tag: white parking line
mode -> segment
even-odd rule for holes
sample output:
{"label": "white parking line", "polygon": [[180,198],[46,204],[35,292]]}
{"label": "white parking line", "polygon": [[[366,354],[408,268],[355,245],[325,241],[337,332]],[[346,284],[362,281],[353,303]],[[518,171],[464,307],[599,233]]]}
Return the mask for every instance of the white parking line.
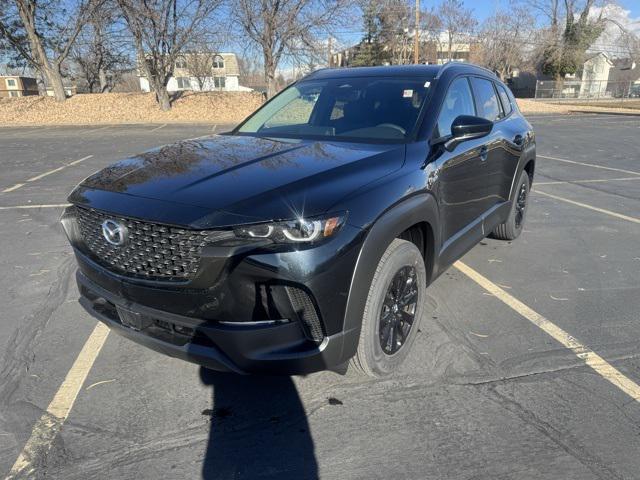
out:
{"label": "white parking line", "polygon": [[640,224],[640,218],[633,217],[625,215],[615,212],[579,202],[555,195],[540,191],[541,190],[534,189],[533,192],[561,201],[577,206],[601,213],[605,214],[624,220],[634,223]]}
{"label": "white parking line", "polygon": [[27,205],[5,206],[0,206],[0,210],[28,209],[52,208],[62,208],[70,206],[72,204],[66,203],[64,204],[43,204]]}
{"label": "white parking line", "polygon": [[640,176],[640,172],[633,171],[611,167],[587,163],[571,160],[561,158],[538,154],[537,157],[552,160],[566,163],[579,165],[606,170],[620,172],[628,174]]}
{"label": "white parking line", "polygon": [[[28,182],[33,182],[41,179],[47,176],[65,169],[71,166],[73,166],[86,160],[93,157],[93,155],[89,155],[84,157],[77,160],[73,161],[51,170],[30,178],[25,181]],[[1,193],[8,193],[16,190],[20,188],[27,183],[19,183],[4,189]]]}
{"label": "white parking line", "polygon": [[92,133],[108,129],[112,127],[112,125],[108,125],[102,127],[90,130],[88,130],[84,132],[81,132],[85,134]]}
{"label": "white parking line", "polygon": [[165,124],[159,126],[148,131],[150,132],[154,132],[167,126],[166,122]]}
{"label": "white parking line", "polygon": [[2,190],[2,193],[6,193],[11,192],[25,185],[24,183],[19,183],[17,184],[16,184],[11,187],[5,188],[7,189]]}
{"label": "white parking line", "polygon": [[622,373],[593,351],[565,331],[543,316],[533,310],[479,273],[460,261],[456,261],[454,267],[494,296],[556,340],[582,360],[598,374],[636,401],[640,401],[640,386]]}
{"label": "white parking line", "polygon": [[76,359],[42,417],[36,422],[30,437],[14,464],[6,480],[29,477],[33,474],[35,469],[34,465],[37,459],[47,454],[75,402],[76,398],[108,336],[109,328],[100,322],[94,329]]}
{"label": "white parking line", "polygon": [[560,181],[539,182],[535,182],[536,186],[552,185],[571,184],[596,183],[604,183],[618,181],[636,181],[640,180],[640,176],[636,176],[634,177],[627,177],[608,179],[592,179],[582,180]]}

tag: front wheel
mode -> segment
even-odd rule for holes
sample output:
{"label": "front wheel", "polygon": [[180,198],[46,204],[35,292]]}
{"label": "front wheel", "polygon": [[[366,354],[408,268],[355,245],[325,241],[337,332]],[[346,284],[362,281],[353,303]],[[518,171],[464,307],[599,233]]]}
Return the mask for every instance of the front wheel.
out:
{"label": "front wheel", "polygon": [[403,240],[395,239],[386,250],[378,265],[371,284],[365,307],[358,349],[352,361],[352,365],[361,372],[372,377],[383,377],[397,369],[407,356],[418,332],[419,325],[424,312],[426,291],[426,271],[423,258],[419,250],[413,243]]}
{"label": "front wheel", "polygon": [[523,170],[517,185],[516,195],[512,204],[510,212],[506,221],[495,228],[491,235],[492,238],[503,240],[513,240],[517,238],[522,231],[526,217],[530,190],[530,180],[527,172]]}

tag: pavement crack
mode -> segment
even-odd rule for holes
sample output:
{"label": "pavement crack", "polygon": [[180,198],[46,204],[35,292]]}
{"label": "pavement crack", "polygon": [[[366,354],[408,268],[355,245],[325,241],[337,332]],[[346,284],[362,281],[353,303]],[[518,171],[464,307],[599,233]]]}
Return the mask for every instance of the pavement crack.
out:
{"label": "pavement crack", "polygon": [[552,425],[542,419],[515,399],[497,391],[496,385],[488,385],[485,391],[487,398],[497,404],[505,410],[515,415],[528,425],[530,425],[557,445],[569,455],[576,459],[593,473],[600,479],[605,480],[624,480],[624,477],[610,467],[600,458],[585,447],[572,435],[560,431]]}

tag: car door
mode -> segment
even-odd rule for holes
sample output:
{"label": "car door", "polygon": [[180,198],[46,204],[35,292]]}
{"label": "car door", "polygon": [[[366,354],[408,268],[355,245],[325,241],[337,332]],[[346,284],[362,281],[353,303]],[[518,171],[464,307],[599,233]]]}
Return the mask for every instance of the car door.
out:
{"label": "car door", "polygon": [[505,86],[499,83],[495,84],[502,106],[504,117],[496,125],[500,130],[499,132],[503,139],[503,148],[500,167],[502,182],[496,186],[495,195],[499,197],[502,201],[508,201],[512,185],[516,171],[529,131],[528,126],[519,115],[512,115],[514,108],[512,102],[512,96],[507,91]]}
{"label": "car door", "polygon": [[[438,172],[438,194],[442,225],[443,250],[453,246],[457,240],[475,226],[481,228],[480,218],[485,208],[484,199],[486,192],[484,163],[482,158],[485,139],[472,139],[460,143],[450,152],[443,148],[437,152],[436,166]],[[472,92],[468,77],[457,77],[450,84],[438,116],[436,137],[445,137],[451,134],[451,126],[456,117],[463,115],[477,115]],[[455,256],[455,252],[451,251],[451,257]]]}
{"label": "car door", "polygon": [[493,81],[480,77],[472,77],[471,82],[478,115],[495,123],[491,133],[483,139],[485,152],[484,159],[486,174],[486,197],[483,202],[483,208],[485,212],[508,200],[508,189],[511,183],[511,179],[505,179],[506,168],[511,158],[506,141],[506,132],[508,128],[505,124],[504,119],[505,115],[496,90]]}

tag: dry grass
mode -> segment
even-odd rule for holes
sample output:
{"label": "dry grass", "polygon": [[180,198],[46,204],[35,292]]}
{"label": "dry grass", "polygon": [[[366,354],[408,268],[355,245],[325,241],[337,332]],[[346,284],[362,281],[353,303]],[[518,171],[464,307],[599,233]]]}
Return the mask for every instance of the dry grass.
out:
{"label": "dry grass", "polygon": [[168,112],[161,111],[156,104],[153,94],[135,93],[84,94],[73,96],[63,103],[57,103],[54,99],[35,96],[12,99],[0,98],[0,125],[74,125],[136,123],[208,123],[227,124],[238,123],[262,104],[262,94],[251,92],[209,92],[205,93],[188,93],[175,100],[172,109]]}
{"label": "dry grass", "polygon": [[529,99],[518,99],[518,104],[522,112],[526,114],[543,114],[548,113],[567,114],[573,112],[586,111],[604,113],[624,113],[632,115],[637,115],[640,113],[635,105],[628,105],[633,108],[622,108],[618,105],[589,104],[547,103]]}
{"label": "dry grass", "polygon": [[[188,93],[175,100],[170,112],[162,112],[155,102],[153,94],[135,93],[81,94],[70,98],[61,105],[52,99],[34,96],[15,99],[0,98],[0,126],[33,125],[77,125],[139,123],[198,123],[231,124],[238,123],[262,104],[262,97],[259,93],[249,92],[210,92],[206,93]],[[572,111],[588,111],[633,113],[638,114],[638,110],[627,109],[614,106],[555,104],[541,102],[528,99],[519,99],[518,103],[525,114],[546,113],[566,114]]]}

